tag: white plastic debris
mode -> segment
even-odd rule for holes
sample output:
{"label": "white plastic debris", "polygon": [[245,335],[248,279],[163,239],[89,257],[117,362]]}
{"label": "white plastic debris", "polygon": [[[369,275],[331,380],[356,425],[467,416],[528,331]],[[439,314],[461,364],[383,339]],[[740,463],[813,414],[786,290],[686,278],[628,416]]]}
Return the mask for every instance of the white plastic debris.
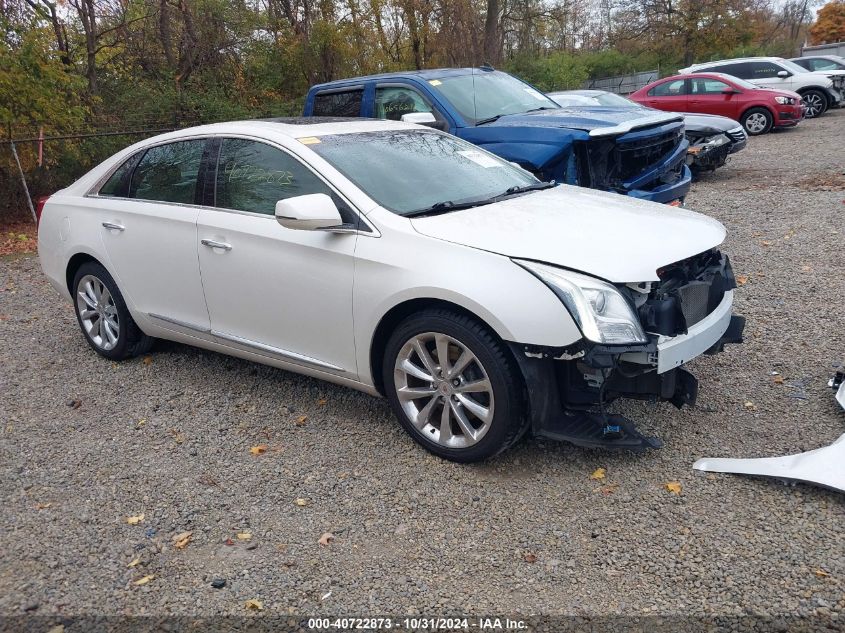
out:
{"label": "white plastic debris", "polygon": [[[728,458],[705,458],[697,460],[693,465],[694,470],[773,477],[783,480],[812,483],[839,491],[845,492],[845,433],[831,445],[803,453],[780,457],[740,459]],[[845,378],[841,369],[828,383],[831,388],[838,388],[835,398],[845,410]]]}
{"label": "white plastic debris", "polygon": [[741,474],[772,477],[784,480],[806,482],[845,492],[845,433],[831,445],[803,453],[780,457],[748,459],[716,458],[708,458],[700,459],[694,463],[693,469],[704,471]]}

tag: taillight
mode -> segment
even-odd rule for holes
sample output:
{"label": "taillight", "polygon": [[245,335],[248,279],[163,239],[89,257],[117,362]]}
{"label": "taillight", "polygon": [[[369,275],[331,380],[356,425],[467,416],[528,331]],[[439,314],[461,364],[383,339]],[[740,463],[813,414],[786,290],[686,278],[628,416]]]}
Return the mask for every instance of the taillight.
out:
{"label": "taillight", "polygon": [[45,204],[50,196],[38,196],[35,201],[35,208],[37,226],[40,222],[40,221]]}

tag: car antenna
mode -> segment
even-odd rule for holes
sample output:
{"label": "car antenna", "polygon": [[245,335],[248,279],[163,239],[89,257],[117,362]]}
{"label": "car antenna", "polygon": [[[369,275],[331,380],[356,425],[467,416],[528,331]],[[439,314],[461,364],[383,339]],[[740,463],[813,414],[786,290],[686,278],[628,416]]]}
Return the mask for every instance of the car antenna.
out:
{"label": "car antenna", "polygon": [[493,71],[496,69],[488,62],[484,62],[479,68],[482,70],[487,71]]}

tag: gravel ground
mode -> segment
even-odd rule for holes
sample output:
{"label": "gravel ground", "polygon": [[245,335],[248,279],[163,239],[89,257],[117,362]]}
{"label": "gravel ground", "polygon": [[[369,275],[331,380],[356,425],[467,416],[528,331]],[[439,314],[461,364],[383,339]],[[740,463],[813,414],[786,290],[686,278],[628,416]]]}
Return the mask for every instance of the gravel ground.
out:
{"label": "gravel ground", "polygon": [[[32,256],[0,259],[0,529],[0,615],[160,614],[245,614],[247,599],[260,600],[264,609],[254,617],[285,614],[381,614],[602,615],[693,614],[699,616],[800,615],[845,628],[845,515],[842,495],[804,485],[789,487],[769,480],[695,473],[690,465],[701,456],[771,456],[825,446],[845,431],[845,418],[826,385],[834,364],[845,357],[843,217],[845,110],[790,130],[756,138],[727,166],[695,183],[688,206],[717,218],[729,228],[726,249],[746,282],[739,291],[737,311],[748,318],[746,343],[690,365],[701,381],[699,405],[694,410],[620,402],[613,405],[665,439],[666,447],[640,456],[584,450],[566,444],[528,440],[491,463],[463,467],[431,457],[407,438],[382,400],[270,368],[175,344],[159,343],[150,357],[114,364],[93,354],[78,331],[71,308],[56,297]],[[183,550],[173,547],[172,536],[190,529],[193,538]],[[328,547],[317,543],[325,531],[335,535]],[[666,482],[680,482],[680,496],[666,490]],[[256,445],[268,446],[263,455],[250,454]],[[589,478],[601,466],[605,481]],[[126,517],[142,515],[144,519],[131,526]]]}

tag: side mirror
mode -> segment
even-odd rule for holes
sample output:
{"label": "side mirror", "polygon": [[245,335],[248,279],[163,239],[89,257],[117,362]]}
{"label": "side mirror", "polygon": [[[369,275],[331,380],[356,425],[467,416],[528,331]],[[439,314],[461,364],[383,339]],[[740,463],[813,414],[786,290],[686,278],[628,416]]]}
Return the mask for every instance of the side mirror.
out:
{"label": "side mirror", "polygon": [[785,70],[781,70],[777,72],[777,77],[782,78],[786,78],[790,76],[792,74]]}
{"label": "side mirror", "polygon": [[741,91],[736,90],[732,88],[729,87],[722,90],[721,93],[727,95],[737,94]]}
{"label": "side mirror", "polygon": [[286,228],[300,230],[318,230],[336,227],[342,224],[342,220],[339,211],[330,197],[322,193],[297,196],[281,200],[276,203],[275,214],[277,221]]}
{"label": "side mirror", "polygon": [[407,113],[401,116],[401,121],[403,122],[423,125],[444,131],[446,131],[448,126],[445,122],[439,121],[436,118],[431,112],[414,112],[412,113]]}

